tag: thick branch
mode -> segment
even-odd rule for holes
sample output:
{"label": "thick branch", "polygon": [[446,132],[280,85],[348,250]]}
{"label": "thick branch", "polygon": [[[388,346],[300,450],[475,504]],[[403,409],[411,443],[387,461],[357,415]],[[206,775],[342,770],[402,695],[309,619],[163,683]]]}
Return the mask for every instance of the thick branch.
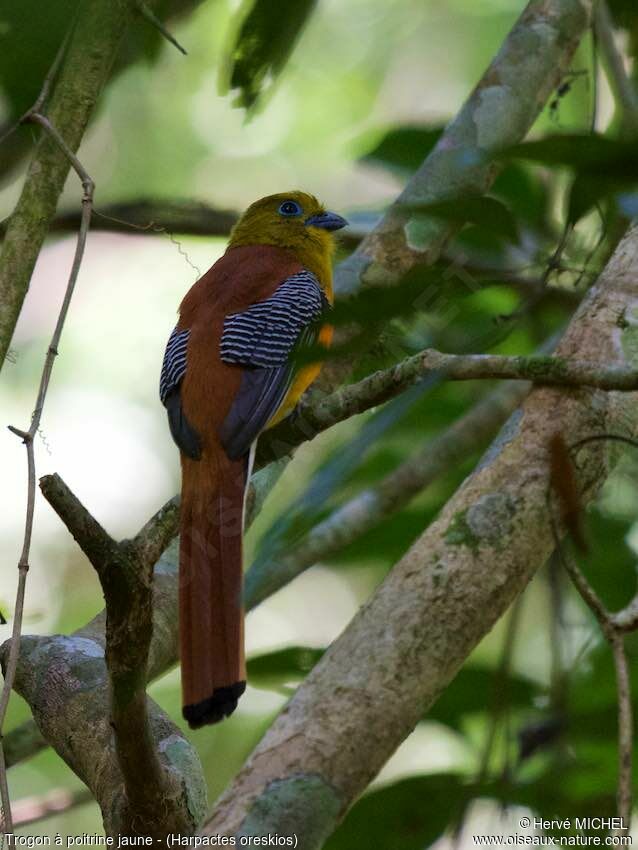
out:
{"label": "thick branch", "polygon": [[[105,617],[103,613],[71,636],[24,636],[14,689],[28,701],[39,730],[46,741],[84,782],[100,805],[106,834],[126,834],[130,828],[122,773],[114,749],[113,731],[109,725],[110,699],[105,657]],[[158,827],[167,810],[179,808],[190,821],[180,830],[189,835],[203,817],[207,809],[206,790],[197,753],[157,704],[147,697],[147,709],[152,738],[163,768],[180,779],[179,797],[155,797],[155,816]],[[174,575],[167,582],[166,565],[159,563],[155,579],[154,596],[161,611],[155,619],[158,645],[151,655],[151,671],[168,627],[171,605],[175,608],[176,581]],[[9,643],[0,646],[0,660],[6,660]],[[22,726],[22,736],[31,735],[32,724]],[[145,775],[138,771],[137,783],[145,781]],[[148,834],[155,834],[156,826],[152,824]],[[170,646],[177,644],[173,633]],[[171,615],[176,625],[176,609]],[[6,736],[12,741],[14,732]],[[25,755],[26,743],[20,753]],[[34,745],[41,746],[37,738]]]}
{"label": "thick branch", "polygon": [[129,834],[150,835],[161,842],[169,832],[189,832],[194,825],[188,811],[187,800],[180,799],[180,778],[173,775],[168,766],[161,763],[150,725],[146,694],[147,664],[152,631],[152,564],[138,558],[134,545],[123,543],[118,545],[118,558],[95,565],[104,593],[106,608],[106,662],[110,683],[110,715],[118,761],[122,772],[126,799],[120,831]]}
{"label": "thick branch", "polygon": [[[443,509],[440,515],[401,560],[299,688],[217,806],[205,832],[237,835],[294,832],[305,837],[304,850],[316,849],[441,692],[447,686],[474,647],[500,617],[550,554],[553,544],[547,500],[548,478],[548,447],[554,430],[559,426],[568,444],[591,433],[624,433],[636,419],[637,395],[606,393],[596,390],[558,390],[544,387],[534,389],[487,456]],[[624,239],[599,281],[576,314],[556,354],[561,357],[638,366],[629,359],[633,348],[622,344],[633,329],[618,329],[617,317],[631,314],[638,304],[638,227]],[[594,496],[609,470],[604,442],[600,441],[581,447],[576,461],[583,472],[584,502]],[[294,826],[288,812],[294,809]]]}
{"label": "thick branch", "polygon": [[52,506],[62,521],[71,532],[74,538],[91,563],[98,569],[98,565],[106,564],[117,556],[117,544],[84,506],[61,478],[56,474],[44,476],[40,479],[40,488],[42,493]]}
{"label": "thick branch", "polygon": [[[106,764],[97,760],[92,770],[77,755],[78,746],[87,730],[83,723],[71,733],[66,726],[64,742],[55,735],[60,717],[53,719],[39,713],[37,700],[32,706],[47,738],[93,791],[102,808],[108,834],[149,834],[162,842],[170,832],[191,833],[203,813],[202,804],[205,794],[203,776],[195,753],[178,731],[146,697],[147,669],[153,622],[153,597],[152,574],[163,531],[162,515],[156,515],[152,534],[146,526],[134,541],[116,543],[93,518],[60,478],[54,475],[41,478],[42,493],[55,504],[57,512],[97,571],[106,599],[106,666],[104,670],[103,636],[104,618],[99,618],[82,631],[74,646],[59,647],[60,638],[27,638],[26,655],[36,652],[50,666],[52,654],[79,655],[72,664],[81,664],[81,655],[91,656],[92,684],[96,689],[92,705],[94,712],[99,702],[104,713],[99,722],[93,717],[91,734],[106,740],[110,738],[109,715],[118,759],[112,759],[112,749]],[[56,701],[71,712],[77,709],[75,674],[56,685]],[[15,683],[19,692],[28,694],[30,686],[38,682],[38,662],[27,657],[22,678]],[[188,765],[189,772],[186,781],[176,769]],[[102,784],[102,778],[107,766],[110,784]]]}
{"label": "thick branch", "polygon": [[458,114],[448,126],[436,147],[417,171],[381,223],[362,243],[356,252],[337,269],[336,288],[339,293],[351,293],[362,284],[377,284],[399,279],[417,264],[434,262],[457,225],[429,220],[424,222],[406,207],[487,192],[498,171],[488,155],[524,139],[551,92],[559,83],[588,24],[591,3],[587,0],[531,0],[482,78]]}
{"label": "thick branch", "polygon": [[[70,168],[68,156],[47,133],[43,133],[36,148],[19,201],[9,221],[0,258],[0,369],[4,361],[37,257],[41,248]],[[55,86],[47,116],[73,153],[77,150],[100,93],[108,77],[121,40],[134,9],[129,0],[89,0],[80,6],[66,57]]]}

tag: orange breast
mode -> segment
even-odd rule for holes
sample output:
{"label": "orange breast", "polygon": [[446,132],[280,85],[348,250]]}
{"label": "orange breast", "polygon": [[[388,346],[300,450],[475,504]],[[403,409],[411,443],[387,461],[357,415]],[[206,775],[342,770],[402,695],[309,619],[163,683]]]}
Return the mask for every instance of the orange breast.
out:
{"label": "orange breast", "polygon": [[[301,369],[294,379],[292,384],[282,404],[277,412],[268,423],[266,428],[271,428],[289,414],[294,408],[303,394],[319,375],[322,367],[322,362],[310,364]],[[333,336],[333,327],[327,324],[322,326],[318,338],[318,342],[326,348],[330,346]]]}

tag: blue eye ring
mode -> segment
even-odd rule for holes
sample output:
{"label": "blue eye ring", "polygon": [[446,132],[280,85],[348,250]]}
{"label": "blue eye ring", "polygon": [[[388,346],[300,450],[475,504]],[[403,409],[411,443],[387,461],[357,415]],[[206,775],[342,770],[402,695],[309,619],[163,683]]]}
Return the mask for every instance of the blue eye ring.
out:
{"label": "blue eye ring", "polygon": [[281,216],[288,217],[292,217],[299,216],[303,213],[301,206],[296,202],[292,200],[285,200],[280,206],[278,211]]}

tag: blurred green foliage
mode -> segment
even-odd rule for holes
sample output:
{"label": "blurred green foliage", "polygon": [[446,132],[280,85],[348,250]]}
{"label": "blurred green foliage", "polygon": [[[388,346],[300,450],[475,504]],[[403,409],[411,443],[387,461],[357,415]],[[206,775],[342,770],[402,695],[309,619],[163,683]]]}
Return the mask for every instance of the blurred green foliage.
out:
{"label": "blurred green foliage", "polygon": [[281,0],[246,0],[238,16],[239,21],[237,35],[232,41],[228,60],[227,81],[222,81],[221,91],[225,94],[230,89],[239,90],[237,104],[251,109],[265,94],[266,87],[274,81],[283,68],[299,37],[302,29],[314,10],[317,0],[295,0],[282,7]]}
{"label": "blurred green foliage", "polygon": [[615,139],[593,133],[586,135],[570,134],[554,135],[535,141],[523,143],[510,149],[509,155],[552,166],[566,166],[576,173],[569,193],[567,213],[568,221],[574,224],[602,200],[616,197],[620,204],[621,211],[630,216],[634,215],[633,208],[628,212],[631,197],[635,198],[638,187],[638,167],[635,142]]}

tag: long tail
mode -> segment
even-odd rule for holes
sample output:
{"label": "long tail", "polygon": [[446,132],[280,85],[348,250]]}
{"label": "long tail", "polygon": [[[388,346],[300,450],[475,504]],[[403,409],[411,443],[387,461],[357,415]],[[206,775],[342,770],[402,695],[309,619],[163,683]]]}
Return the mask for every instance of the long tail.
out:
{"label": "long tail", "polygon": [[218,722],[235,710],[239,698],[244,691],[246,677],[244,656],[242,586],[242,535],[244,495],[247,473],[245,460],[232,462],[221,456],[212,457],[206,453],[199,462],[182,457],[182,484],[179,593],[181,674],[184,716],[191,728]]}

